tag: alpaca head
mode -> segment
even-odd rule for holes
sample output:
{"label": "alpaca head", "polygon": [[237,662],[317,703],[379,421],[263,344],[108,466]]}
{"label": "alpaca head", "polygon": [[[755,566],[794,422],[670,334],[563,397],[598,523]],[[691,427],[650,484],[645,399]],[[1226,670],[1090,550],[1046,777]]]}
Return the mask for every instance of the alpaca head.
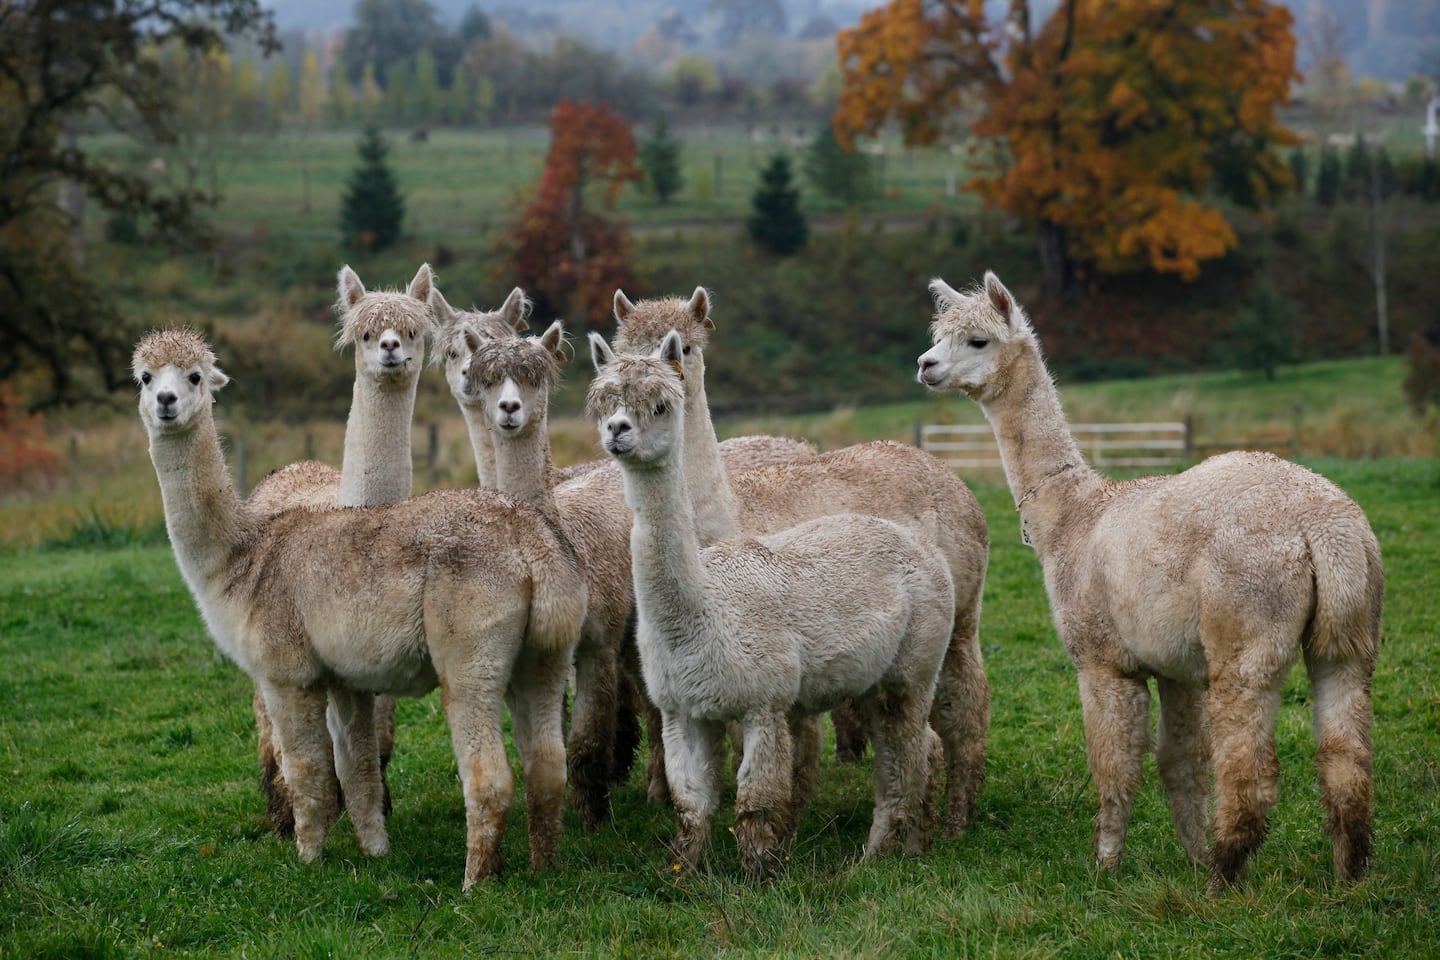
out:
{"label": "alpaca head", "polygon": [[614,299],[614,314],[618,325],[613,349],[618,353],[631,355],[648,354],[655,355],[668,331],[676,331],[681,339],[686,395],[693,396],[703,384],[704,374],[703,348],[707,344],[709,333],[715,326],[710,316],[711,305],[708,291],[698,286],[688,300],[679,297],[659,298],[632,303],[621,290],[617,290]]}
{"label": "alpaca head", "polygon": [[937,313],[931,325],[932,348],[919,357],[917,379],[928,388],[960,390],[981,401],[998,395],[1004,388],[1008,361],[1025,341],[1034,341],[1030,325],[1023,310],[1013,296],[992,272],[987,271],[982,283],[970,294],[957,292],[941,279],[931,280],[930,289],[936,301]]}
{"label": "alpaca head", "polygon": [[221,371],[208,344],[200,334],[190,329],[151,331],[144,336],[135,348],[132,359],[132,373],[140,388],[139,408],[142,421],[150,435],[178,432],[190,428],[199,416],[207,415],[213,400],[213,393],[229,382],[228,376]]}
{"label": "alpaca head", "polygon": [[547,412],[549,394],[559,380],[560,364],[565,347],[563,323],[558,319],[538,337],[521,338],[483,339],[467,326],[465,340],[470,352],[466,376],[466,396],[478,397],[492,426],[504,435],[520,435],[530,426],[543,423]]}
{"label": "alpaca head", "polygon": [[479,404],[480,398],[467,392],[467,371],[472,351],[466,342],[466,328],[481,339],[511,338],[529,329],[527,318],[532,305],[520,287],[514,288],[499,309],[489,312],[459,310],[451,306],[435,287],[431,287],[430,304],[435,316],[435,348],[431,363],[443,363],[447,382],[453,397],[462,405]]}
{"label": "alpaca head", "polygon": [[616,355],[600,335],[592,332],[590,338],[596,373],[587,393],[587,413],[597,422],[602,447],[611,455],[626,465],[657,465],[669,461],[676,453],[683,429],[684,416],[683,347],[680,334],[673,329],[665,335],[654,355]]}
{"label": "alpaca head", "polygon": [[352,344],[356,347],[357,376],[365,376],[384,385],[416,384],[424,355],[424,338],[431,326],[429,300],[433,285],[433,275],[428,264],[422,264],[405,292],[367,291],[356,274],[347,264],[338,274],[339,299],[335,308],[343,317],[336,342],[337,348]]}

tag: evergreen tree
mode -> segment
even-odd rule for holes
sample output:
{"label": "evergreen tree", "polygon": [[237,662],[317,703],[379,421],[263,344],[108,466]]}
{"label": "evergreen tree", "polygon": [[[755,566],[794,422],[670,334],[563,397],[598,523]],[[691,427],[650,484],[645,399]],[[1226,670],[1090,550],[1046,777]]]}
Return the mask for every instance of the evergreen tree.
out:
{"label": "evergreen tree", "polygon": [[393,173],[387,162],[388,145],[375,125],[367,125],[357,145],[360,162],[350,177],[347,190],[342,202],[341,229],[344,242],[357,250],[381,250],[393,244],[400,235],[405,213],[405,205]]}
{"label": "evergreen tree", "polygon": [[1315,200],[1324,207],[1333,207],[1339,198],[1341,188],[1342,174],[1341,164],[1337,151],[1326,145],[1322,150],[1316,179]]}
{"label": "evergreen tree", "polygon": [[793,185],[790,161],[784,154],[775,154],[761,173],[761,185],[751,198],[754,212],[747,221],[747,228],[752,240],[762,247],[780,256],[792,255],[806,244],[808,237],[808,227],[799,207],[799,192]]}
{"label": "evergreen tree", "polygon": [[832,125],[826,122],[807,149],[804,160],[804,168],[807,179],[826,196],[841,203],[848,208],[854,207],[875,194],[876,181],[871,160],[857,150],[844,148],[837,139]]}
{"label": "evergreen tree", "polygon": [[1293,187],[1295,195],[1302,197],[1306,195],[1308,179],[1308,157],[1302,148],[1297,147],[1292,152],[1289,159],[1289,167],[1294,183]]}
{"label": "evergreen tree", "polygon": [[683,187],[683,177],[679,163],[684,143],[670,136],[666,119],[662,116],[658,121],[652,138],[640,144],[638,160],[645,175],[646,183],[661,205],[667,204],[670,198]]}
{"label": "evergreen tree", "polygon": [[1229,336],[1222,347],[1223,359],[1238,369],[1263,372],[1267,381],[1275,381],[1278,366],[1299,361],[1299,314],[1296,305],[1282,294],[1268,279],[1262,279],[1252,291],[1249,302],[1241,308],[1229,325]]}

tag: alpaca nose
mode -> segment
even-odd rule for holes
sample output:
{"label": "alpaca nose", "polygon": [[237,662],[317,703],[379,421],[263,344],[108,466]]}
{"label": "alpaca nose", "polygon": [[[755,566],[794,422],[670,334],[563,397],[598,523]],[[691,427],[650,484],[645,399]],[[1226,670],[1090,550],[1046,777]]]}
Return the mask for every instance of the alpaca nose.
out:
{"label": "alpaca nose", "polygon": [[612,437],[618,437],[631,429],[631,425],[628,421],[621,419],[616,419],[607,423],[607,427]]}
{"label": "alpaca nose", "polygon": [[927,356],[921,356],[918,361],[919,367],[922,373],[931,369],[937,365],[937,360],[934,359]]}
{"label": "alpaca nose", "polygon": [[498,408],[504,413],[512,415],[518,413],[521,407],[520,400],[504,399],[498,402]]}
{"label": "alpaca nose", "polygon": [[401,344],[398,335],[386,335],[380,341],[379,345],[382,351],[394,351],[399,349]]}
{"label": "alpaca nose", "polygon": [[166,406],[170,405],[176,402],[178,398],[174,392],[170,391],[163,391],[156,394],[156,399],[159,404]]}

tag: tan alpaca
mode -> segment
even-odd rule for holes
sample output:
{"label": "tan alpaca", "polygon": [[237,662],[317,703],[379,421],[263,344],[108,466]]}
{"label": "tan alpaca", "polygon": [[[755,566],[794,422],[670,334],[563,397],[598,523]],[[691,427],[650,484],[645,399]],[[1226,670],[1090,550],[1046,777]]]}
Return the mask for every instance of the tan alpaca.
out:
{"label": "tan alpaca", "polygon": [[615,358],[597,333],[590,336],[598,374],[590,386],[587,408],[598,422],[604,446],[624,470],[626,498],[634,513],[631,541],[640,651],[647,689],[663,713],[666,768],[679,821],[674,850],[680,860],[694,865],[706,846],[719,800],[723,737],[728,721],[743,727],[744,759],[737,774],[736,835],[747,872],[755,878],[779,867],[781,847],[796,829],[791,731],[798,721],[850,698],[867,721],[875,744],[875,811],[865,853],[870,857],[901,841],[907,853],[923,852],[931,837],[928,798],[930,737],[927,722],[938,675],[950,638],[954,599],[949,571],[934,545],[892,522],[858,514],[828,515],[764,537],[738,537],[702,550],[682,457],[687,439],[680,334],[670,331],[656,355]]}
{"label": "tan alpaca", "polygon": [[[302,506],[318,507],[383,505],[408,498],[412,490],[411,438],[414,402],[424,355],[424,338],[431,326],[428,302],[435,285],[429,264],[421,265],[405,292],[367,291],[357,274],[347,264],[337,273],[338,299],[335,310],[342,316],[336,347],[353,346],[356,371],[340,472],[316,461],[301,461],[271,473],[252,491],[247,503],[265,514]],[[272,829],[281,838],[293,834],[293,812],[265,705],[257,685],[252,705],[257,724],[261,777]],[[386,812],[390,810],[390,794],[385,772],[393,753],[396,703],[393,697],[378,697],[374,708]]]}
{"label": "tan alpaca", "polygon": [[574,698],[568,743],[572,790],[584,825],[593,831],[608,814],[611,782],[616,760],[619,713],[620,656],[633,606],[629,544],[630,518],[628,509],[612,495],[614,485],[595,472],[559,485],[551,459],[547,425],[549,394],[558,382],[564,344],[562,324],[557,320],[540,337],[483,339],[467,328],[465,344],[470,353],[463,393],[481,405],[494,433],[492,445],[498,489],[554,518],[579,555],[587,575],[589,607],[576,652]]}
{"label": "tan alpaca", "polygon": [[331,773],[338,774],[360,846],[371,856],[388,852],[371,693],[420,696],[439,684],[464,791],[467,817],[466,886],[500,871],[500,843],[514,784],[500,729],[506,699],[511,699],[514,736],[524,765],[529,811],[532,867],[552,864],[560,828],[565,769],[561,712],[565,680],[584,611],[586,583],[573,554],[542,515],[529,508],[481,491],[444,491],[382,507],[290,510],[266,517],[239,500],[230,481],[211,414],[212,393],[228,382],[203,338],[190,330],[149,333],[137,346],[132,362],[176,561],[217,646],[257,681],[281,749],[282,770],[294,804],[296,844],[303,860],[316,860],[338,811]]}
{"label": "tan alpaca", "polygon": [[[1059,636],[1078,668],[1090,769],[1101,801],[1096,830],[1097,855],[1104,866],[1118,867],[1148,739],[1149,677],[1155,677],[1161,703],[1156,760],[1179,838],[1192,861],[1210,866],[1212,890],[1234,882],[1261,841],[1278,790],[1274,730],[1282,686],[1296,658],[1303,656],[1312,684],[1319,773],[1337,875],[1348,880],[1363,876],[1371,849],[1371,676],[1379,644],[1384,577],[1378,544],[1361,509],[1333,484],[1310,471],[1267,454],[1236,453],[1213,457],[1178,475],[1109,481],[1087,467],[1071,434],[1026,314],[993,273],[986,273],[981,289],[966,296],[935,279],[934,347],[919,358],[919,380],[931,389],[960,389],[978,402],[995,432],[1025,538],[1039,554]],[[1214,767],[1214,844],[1207,852],[1207,765]]]}
{"label": "tan alpaca", "polygon": [[702,544],[716,543],[737,535],[779,532],[811,519],[847,512],[864,513],[894,521],[936,544],[946,559],[954,584],[953,630],[930,722],[944,743],[947,778],[946,834],[959,834],[971,820],[984,773],[986,736],[989,722],[989,694],[979,641],[979,618],[988,553],[988,534],[982,511],[970,490],[940,461],[918,449],[889,442],[864,443],[806,459],[727,474],[719,462],[704,389],[704,349],[713,326],[708,292],[698,287],[690,299],[666,298],[633,303],[617,290],[614,308],[619,325],[615,345],[617,352],[635,354],[653,353],[668,330],[677,329],[683,342],[686,417],[685,468]]}

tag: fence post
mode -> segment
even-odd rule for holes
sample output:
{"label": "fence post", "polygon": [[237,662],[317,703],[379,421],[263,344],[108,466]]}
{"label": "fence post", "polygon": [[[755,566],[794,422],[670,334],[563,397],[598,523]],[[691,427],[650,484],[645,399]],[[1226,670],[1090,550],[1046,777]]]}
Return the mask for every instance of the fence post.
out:
{"label": "fence post", "polygon": [[1291,448],[1291,460],[1299,460],[1300,450],[1301,422],[1303,407],[1300,401],[1295,401],[1293,405],[1292,435]]}
{"label": "fence post", "polygon": [[427,464],[432,471],[436,464],[438,457],[438,423],[430,422],[428,429]]}
{"label": "fence post", "polygon": [[914,446],[923,450],[923,431],[922,424],[918,421],[914,423],[913,437],[914,435]]}
{"label": "fence post", "polygon": [[1193,419],[1193,413],[1186,413],[1184,420],[1184,434],[1183,445],[1184,459],[1187,464],[1194,462]]}

